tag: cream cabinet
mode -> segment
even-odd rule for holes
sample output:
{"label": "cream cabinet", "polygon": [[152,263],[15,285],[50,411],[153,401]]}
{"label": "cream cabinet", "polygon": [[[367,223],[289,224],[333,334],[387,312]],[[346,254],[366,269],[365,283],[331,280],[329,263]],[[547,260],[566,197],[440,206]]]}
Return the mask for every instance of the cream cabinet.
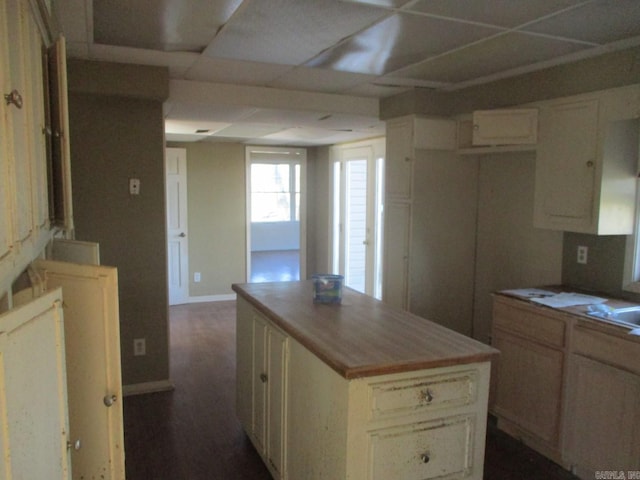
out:
{"label": "cream cabinet", "polygon": [[483,472],[490,365],[488,361],[347,379],[329,366],[331,359],[322,359],[276,326],[243,298],[239,297],[237,303],[237,411],[240,421],[263,458],[274,478],[329,480],[341,479],[376,480],[398,479],[417,480],[448,478],[482,479]]}
{"label": "cream cabinet", "polygon": [[410,241],[411,207],[410,203],[387,203],[384,210],[385,240],[385,255],[383,261],[383,299],[386,303],[405,310],[408,308],[408,296]]}
{"label": "cream cabinet", "polygon": [[271,324],[265,317],[243,301],[238,300],[238,305],[237,346],[238,358],[237,409],[239,418],[275,480],[288,478],[285,471],[285,454],[284,443],[286,432],[286,400],[288,353],[288,337]]}
{"label": "cream cabinet", "polygon": [[640,366],[636,360],[640,355],[640,343],[634,342],[585,327],[576,327],[573,352],[571,359],[570,379],[568,393],[569,416],[566,427],[567,447],[567,462],[575,474],[584,479],[594,479],[597,471],[640,471]]}
{"label": "cream cabinet", "polygon": [[534,213],[534,226],[541,228],[596,234],[630,234],[633,230],[639,135],[638,107],[632,105],[637,100],[637,86],[583,97],[558,100],[540,106],[540,131],[536,162]]}
{"label": "cream cabinet", "polygon": [[564,382],[567,357],[567,320],[551,312],[542,313],[540,308],[502,297],[495,297],[493,311],[492,345],[502,353],[497,361],[492,410],[498,419],[498,427],[520,439],[533,448],[560,463],[562,440],[562,413]]}
{"label": "cream cabinet", "polygon": [[56,289],[39,298],[0,316],[0,427],[2,431],[0,438],[0,478],[71,480],[70,452],[66,443],[71,441],[68,417],[62,291]]}
{"label": "cream cabinet", "polygon": [[472,115],[472,145],[477,146],[500,145],[532,145],[536,143],[537,139],[537,109],[533,108],[531,109],[504,109],[475,111]]}

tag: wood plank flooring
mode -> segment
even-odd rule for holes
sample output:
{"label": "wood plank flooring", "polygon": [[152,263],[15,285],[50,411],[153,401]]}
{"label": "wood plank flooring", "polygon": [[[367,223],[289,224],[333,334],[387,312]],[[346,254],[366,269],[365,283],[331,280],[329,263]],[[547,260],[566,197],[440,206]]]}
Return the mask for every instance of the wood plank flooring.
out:
{"label": "wood plank flooring", "polygon": [[[124,401],[126,471],[128,480],[271,480],[269,474],[241,428],[235,416],[235,301],[174,306],[170,310],[171,348],[171,375],[176,387],[174,391],[127,397]],[[485,480],[570,480],[576,478],[555,464],[506,435],[490,427],[487,442]]]}

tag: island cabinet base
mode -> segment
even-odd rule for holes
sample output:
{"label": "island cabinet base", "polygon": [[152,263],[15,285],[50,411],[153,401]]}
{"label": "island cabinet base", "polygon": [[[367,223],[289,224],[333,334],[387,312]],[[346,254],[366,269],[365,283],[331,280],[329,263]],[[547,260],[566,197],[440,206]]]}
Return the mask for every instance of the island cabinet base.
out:
{"label": "island cabinet base", "polygon": [[[275,479],[299,480],[371,480],[482,479],[483,471],[490,365],[488,361],[348,379],[338,373],[298,341],[288,335],[285,367],[277,370],[284,377],[276,382],[283,397],[258,391],[261,384],[245,377],[264,373],[255,370],[255,325],[266,322],[267,329],[280,329],[240,297],[238,303],[238,416],[255,445],[257,438],[266,438],[267,447],[260,442],[256,445]],[[254,420],[263,418],[267,418],[265,434],[256,436],[255,427],[263,424]],[[268,452],[277,452],[282,462],[278,469],[274,469],[274,459]],[[269,438],[274,438],[282,444],[269,446]],[[262,357],[262,346],[258,347],[258,356]],[[252,405],[252,398],[262,403]],[[280,359],[281,349],[275,349]]]}

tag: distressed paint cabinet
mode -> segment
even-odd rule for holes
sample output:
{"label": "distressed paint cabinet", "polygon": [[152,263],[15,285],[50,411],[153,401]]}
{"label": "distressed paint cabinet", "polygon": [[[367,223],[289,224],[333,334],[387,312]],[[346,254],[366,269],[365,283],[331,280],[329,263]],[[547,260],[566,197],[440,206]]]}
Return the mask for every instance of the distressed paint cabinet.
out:
{"label": "distressed paint cabinet", "polygon": [[[288,282],[284,284],[233,285],[238,294],[237,307],[237,415],[275,479],[335,480],[340,479],[386,480],[392,478],[419,480],[442,478],[482,479],[491,354],[496,352],[484,345],[347,289],[343,306],[313,305],[309,282]],[[388,328],[387,320],[397,324],[418,322],[425,337],[433,327],[433,339],[419,337],[423,345],[410,345],[409,333],[406,346],[392,341],[388,347],[398,352],[399,360],[378,364],[376,358],[393,358],[396,354],[381,354],[376,342],[387,342],[381,326]],[[454,353],[423,348],[432,341],[434,345],[455,344]],[[361,321],[371,322],[372,333],[362,331]],[[423,359],[418,358],[410,351],[414,348],[422,352]],[[406,349],[412,361],[401,360]],[[385,318],[380,325],[373,319]],[[393,332],[399,339],[404,333]]]}

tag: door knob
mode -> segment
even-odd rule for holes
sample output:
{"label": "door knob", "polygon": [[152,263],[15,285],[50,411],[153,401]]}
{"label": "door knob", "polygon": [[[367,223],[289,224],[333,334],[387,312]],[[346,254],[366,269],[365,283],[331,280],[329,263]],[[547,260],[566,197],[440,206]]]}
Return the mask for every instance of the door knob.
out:
{"label": "door knob", "polygon": [[115,395],[107,395],[103,398],[103,402],[105,406],[110,407],[116,402],[117,398],[117,396]]}

